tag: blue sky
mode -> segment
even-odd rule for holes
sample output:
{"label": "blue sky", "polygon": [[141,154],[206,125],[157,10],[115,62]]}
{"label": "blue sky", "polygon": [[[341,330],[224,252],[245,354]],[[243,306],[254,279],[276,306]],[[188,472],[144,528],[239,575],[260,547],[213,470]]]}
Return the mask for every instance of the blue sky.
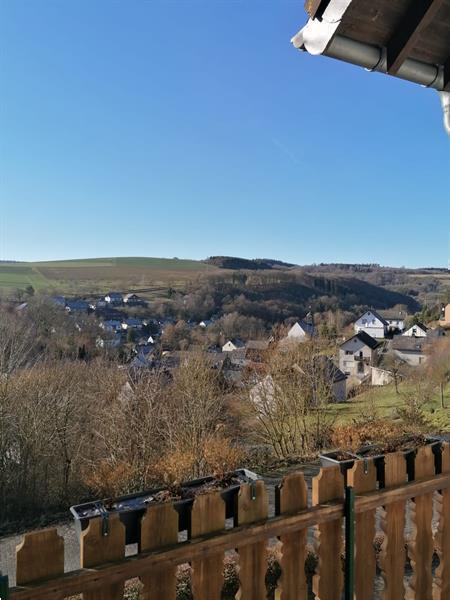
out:
{"label": "blue sky", "polygon": [[321,57],[312,57],[294,50],[289,41],[306,20],[302,0],[0,0],[0,259],[37,260],[105,256],[176,256],[196,259],[218,254],[283,259],[304,264],[324,261],[446,266],[450,253],[450,140],[444,133],[438,96],[436,92]]}

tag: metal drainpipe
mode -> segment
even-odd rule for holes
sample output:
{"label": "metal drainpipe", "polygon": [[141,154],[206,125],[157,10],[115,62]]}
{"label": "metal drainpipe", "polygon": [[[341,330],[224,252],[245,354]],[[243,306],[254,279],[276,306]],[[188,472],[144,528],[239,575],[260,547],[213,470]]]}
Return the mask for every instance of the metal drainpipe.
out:
{"label": "metal drainpipe", "polygon": [[450,92],[439,91],[439,94],[441,101],[443,112],[443,116],[444,126],[448,134],[450,135]]}

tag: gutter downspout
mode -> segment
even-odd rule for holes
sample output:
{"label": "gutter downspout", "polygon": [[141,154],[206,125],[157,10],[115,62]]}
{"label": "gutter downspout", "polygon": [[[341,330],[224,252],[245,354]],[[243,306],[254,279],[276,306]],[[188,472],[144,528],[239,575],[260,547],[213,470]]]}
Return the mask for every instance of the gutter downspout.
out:
{"label": "gutter downspout", "polygon": [[439,94],[441,101],[443,112],[443,116],[444,126],[449,136],[450,134],[450,92],[440,91]]}

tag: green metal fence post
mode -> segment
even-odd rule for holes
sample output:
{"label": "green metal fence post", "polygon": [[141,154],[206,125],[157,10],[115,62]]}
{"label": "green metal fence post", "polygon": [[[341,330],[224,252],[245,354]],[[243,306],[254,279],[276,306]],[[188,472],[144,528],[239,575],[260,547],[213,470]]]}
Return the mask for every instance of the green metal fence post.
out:
{"label": "green metal fence post", "polygon": [[347,486],[345,490],[345,600],[354,600],[355,576],[355,493],[353,487]]}
{"label": "green metal fence post", "polygon": [[9,594],[9,585],[8,576],[2,576],[0,571],[0,600],[8,600]]}

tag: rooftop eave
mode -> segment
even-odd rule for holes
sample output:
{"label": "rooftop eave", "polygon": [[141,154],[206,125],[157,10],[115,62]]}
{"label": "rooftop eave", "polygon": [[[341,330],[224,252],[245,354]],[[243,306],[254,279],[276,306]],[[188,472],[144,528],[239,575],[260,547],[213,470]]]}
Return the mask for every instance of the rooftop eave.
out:
{"label": "rooftop eave", "polygon": [[450,57],[445,65],[441,65],[426,63],[406,57],[406,52],[401,53],[402,60],[397,60],[390,67],[389,56],[389,48],[376,46],[346,37],[339,34],[339,27],[346,12],[355,0],[330,0],[326,7],[318,18],[310,18],[306,24],[291,40],[296,49],[306,51],[312,55],[323,55],[357,65],[371,71],[376,71],[391,75],[426,87],[431,87],[439,92],[442,105],[445,131],[450,135]]}
{"label": "rooftop eave", "polygon": [[308,51],[308,53],[315,55],[319,55],[324,53],[328,47],[336,33],[343,16],[351,4],[353,0],[331,0],[320,18],[309,19],[307,23],[291,40],[295,48]]}

